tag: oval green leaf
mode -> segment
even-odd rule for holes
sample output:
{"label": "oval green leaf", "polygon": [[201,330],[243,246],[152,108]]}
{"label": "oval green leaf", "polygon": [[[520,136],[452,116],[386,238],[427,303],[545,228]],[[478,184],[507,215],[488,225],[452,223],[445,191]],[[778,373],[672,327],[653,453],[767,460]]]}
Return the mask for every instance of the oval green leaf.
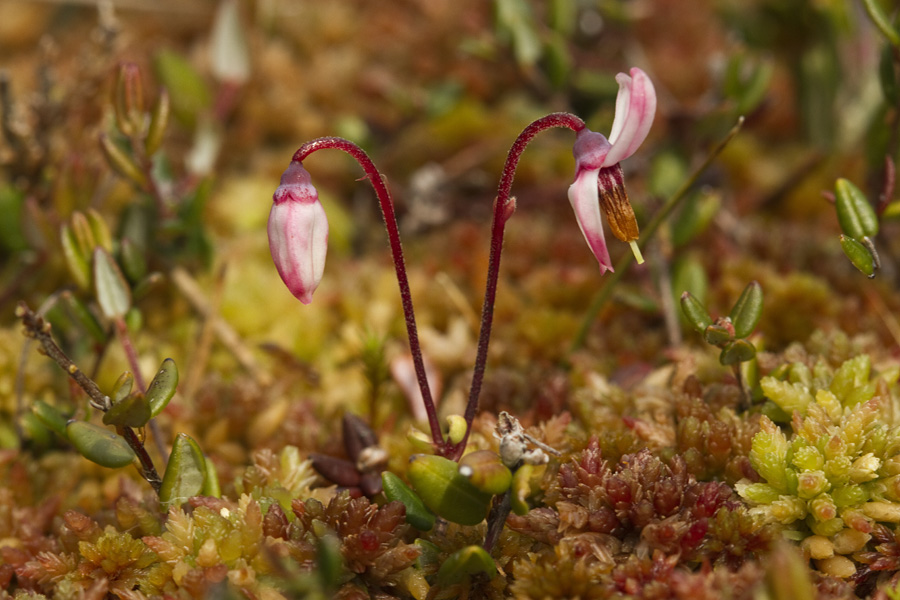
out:
{"label": "oval green leaf", "polygon": [[844,253],[855,267],[870,279],[875,277],[875,262],[873,256],[867,247],[855,239],[842,234],[840,238],[841,247]]}
{"label": "oval green leaf", "polygon": [[474,525],[480,523],[486,517],[492,496],[477,489],[458,471],[458,465],[449,459],[431,455],[414,455],[410,460],[408,476],[415,490],[427,507],[438,515],[450,521],[463,525]]}
{"label": "oval green leaf", "polygon": [[67,420],[65,416],[54,407],[41,400],[37,400],[32,406],[32,411],[37,418],[42,424],[62,437],[67,439]]}
{"label": "oval green leaf", "polygon": [[189,499],[202,493],[204,486],[207,472],[206,461],[198,444],[188,435],[180,432],[175,440],[162,482],[159,494],[161,503],[166,507],[181,505]]}
{"label": "oval green leaf", "polygon": [[145,394],[151,409],[151,416],[155,417],[165,408],[175,393],[179,379],[179,375],[177,367],[173,359],[167,358],[162,363],[157,373],[152,381],[151,381]]}
{"label": "oval green leaf", "polygon": [[751,281],[746,287],[733,308],[729,316],[734,327],[734,336],[737,338],[745,338],[751,334],[757,325],[762,313],[763,303],[763,295],[761,287],[757,281]]}
{"label": "oval green leaf", "polygon": [[514,473],[510,489],[511,495],[511,508],[515,514],[522,516],[528,513],[530,509],[527,499],[531,494],[531,477],[533,476],[535,467],[529,464],[524,464]]}
{"label": "oval green leaf", "polygon": [[735,364],[751,360],[756,356],[756,350],[752,343],[746,340],[740,339],[728,344],[722,351],[720,355],[720,363],[725,366],[729,366]]}
{"label": "oval green leaf", "polygon": [[406,521],[420,531],[430,531],[434,526],[436,517],[426,506],[420,497],[396,475],[388,470],[381,473],[384,495],[391,501],[398,501],[404,504],[406,511]]}
{"label": "oval green leaf", "polygon": [[137,392],[127,396],[123,399],[114,402],[110,410],[105,413],[102,420],[104,424],[126,427],[139,428],[144,427],[151,418],[150,407],[144,394]]}
{"label": "oval green leaf", "polygon": [[95,463],[108,468],[118,468],[130,465],[135,458],[134,452],[124,439],[108,429],[88,422],[72,420],[66,425],[66,436],[81,455]]}
{"label": "oval green leaf", "polygon": [[445,586],[458,583],[470,576],[483,573],[492,579],[497,573],[497,568],[493,559],[485,549],[477,545],[472,545],[463,548],[452,554],[444,561],[437,573],[436,582],[440,585]]}
{"label": "oval green leaf", "polygon": [[95,291],[98,302],[104,315],[111,319],[124,317],[130,307],[131,301],[130,289],[119,268],[109,253],[101,247],[95,247],[93,257],[93,264]]}
{"label": "oval green leaf", "polygon": [[76,283],[80,288],[85,289],[89,288],[91,275],[89,262],[87,256],[81,252],[79,245],[71,228],[64,223],[61,228],[60,235],[61,245],[66,264],[70,272]]}
{"label": "oval green leaf", "polygon": [[835,188],[835,206],[840,226],[844,234],[857,239],[877,236],[879,225],[875,211],[868,199],[859,188],[847,179],[841,178],[836,181]]}
{"label": "oval green leaf", "polygon": [[713,320],[708,312],[702,304],[689,291],[684,291],[681,296],[681,304],[682,310],[689,323],[700,333],[704,333],[713,322]]}

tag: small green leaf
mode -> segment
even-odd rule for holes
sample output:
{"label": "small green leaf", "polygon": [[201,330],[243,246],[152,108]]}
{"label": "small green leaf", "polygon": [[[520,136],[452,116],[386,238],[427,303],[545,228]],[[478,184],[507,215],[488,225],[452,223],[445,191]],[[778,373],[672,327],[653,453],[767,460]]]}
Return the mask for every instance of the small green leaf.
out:
{"label": "small green leaf", "polygon": [[534,465],[524,464],[515,471],[512,481],[510,490],[511,494],[511,508],[515,514],[522,516],[528,513],[530,509],[527,500],[531,493],[531,480],[535,469]]}
{"label": "small green leaf", "polygon": [[335,535],[328,533],[317,539],[316,546],[316,554],[318,565],[317,571],[322,585],[329,590],[335,589],[340,585],[344,569],[341,551],[341,542]]}
{"label": "small green leaf", "polygon": [[844,253],[854,266],[869,278],[871,279],[875,277],[875,262],[873,256],[867,247],[855,239],[842,234],[840,238],[841,247]]}
{"label": "small green leaf", "polygon": [[190,437],[185,434],[181,433],[175,439],[160,489],[159,497],[162,504],[167,507],[180,505],[192,497],[201,494],[204,488],[206,477],[206,460],[198,444]]}
{"label": "small green leaf", "polygon": [[430,455],[414,455],[410,460],[408,476],[415,490],[426,506],[438,515],[450,521],[463,525],[474,525],[480,523],[486,517],[492,496],[477,489],[459,472],[457,463],[442,457]]}
{"label": "small green leaf", "polygon": [[473,545],[462,548],[450,555],[441,566],[436,577],[436,582],[440,585],[445,586],[458,583],[473,575],[484,573],[491,579],[497,574],[497,568],[493,559],[485,549],[477,545]]}
{"label": "small green leaf", "polygon": [[147,274],[147,262],[143,252],[129,238],[123,238],[120,243],[120,258],[124,272],[130,282],[135,284],[142,280]]}
{"label": "small green leaf", "polygon": [[153,156],[161,145],[168,122],[170,111],[170,103],[168,93],[166,89],[162,89],[152,111],[150,123],[145,140],[145,152],[147,156]]}
{"label": "small green leaf", "polygon": [[37,418],[49,429],[55,432],[66,440],[67,419],[61,412],[51,405],[41,400],[36,400],[32,406],[32,411]]}
{"label": "small green leaf", "polygon": [[108,429],[88,422],[72,420],[66,425],[66,436],[81,455],[95,463],[108,468],[118,468],[130,465],[135,458],[134,452],[124,439]]}
{"label": "small green leaf", "polygon": [[104,343],[107,337],[106,333],[101,325],[95,316],[79,298],[78,298],[68,290],[61,293],[61,298],[72,318],[79,323],[90,336],[96,344],[100,344]]}
{"label": "small green leaf", "polygon": [[738,339],[726,345],[720,355],[720,364],[727,366],[751,360],[755,357],[756,353],[755,347],[748,340]]}
{"label": "small green leaf", "polygon": [[172,112],[178,120],[189,126],[193,126],[199,113],[210,107],[212,103],[212,94],[201,76],[188,61],[179,54],[171,50],[165,49],[158,53],[154,60],[154,69],[161,83],[169,92]]}
{"label": "small green leaf", "polygon": [[113,404],[120,402],[130,394],[133,387],[134,378],[131,372],[125,371],[118,379],[114,385],[110,398]]}
{"label": "small green leaf", "polygon": [[734,327],[734,336],[737,338],[745,338],[751,334],[755,328],[762,314],[763,302],[763,295],[761,287],[757,281],[751,281],[746,287],[731,311],[730,318]]}
{"label": "small green leaf", "polygon": [[703,333],[713,324],[713,319],[703,305],[689,292],[686,291],[681,294],[681,304],[683,312],[689,322],[698,332]]}
{"label": "small green leaf", "polygon": [[707,327],[704,333],[704,337],[708,344],[719,346],[728,343],[734,339],[734,332],[733,327],[730,322],[724,319],[720,319],[719,321]]}
{"label": "small green leaf", "polygon": [[111,253],[113,245],[112,237],[105,221],[98,211],[92,208],[88,208],[86,215],[86,220],[90,228],[94,244],[99,245]]}
{"label": "small green leaf", "polygon": [[383,492],[388,500],[402,502],[406,508],[406,519],[409,524],[421,531],[430,531],[434,526],[436,517],[425,505],[421,498],[396,475],[388,471],[382,471]]}
{"label": "small green leaf", "polygon": [[144,394],[140,392],[136,392],[127,396],[120,400],[114,402],[109,411],[105,413],[102,420],[104,424],[126,427],[139,428],[144,427],[151,418],[150,411],[150,407]]}
{"label": "small green leaf", "polygon": [[111,319],[124,317],[130,308],[131,300],[130,289],[117,264],[106,250],[99,246],[94,249],[93,259],[95,291],[98,302],[104,315]]}
{"label": "small green leaf", "polygon": [[155,377],[150,383],[146,392],[146,397],[150,407],[152,417],[156,416],[163,411],[176,392],[179,376],[177,367],[173,359],[167,358],[162,363]]}
{"label": "small green leaf", "polygon": [[146,176],[134,159],[104,133],[100,133],[99,140],[101,149],[110,167],[111,167],[123,177],[131,181],[137,186],[142,188],[146,186],[147,182]]}
{"label": "small green leaf", "polygon": [[215,497],[221,497],[221,489],[217,470],[212,460],[208,457],[204,457],[206,465],[206,476],[204,480],[204,484],[201,495]]}
{"label": "small green leaf", "polygon": [[841,178],[836,181],[835,188],[835,206],[840,226],[844,234],[859,240],[865,237],[876,237],[879,227],[877,216],[872,205],[860,189],[847,179]]}
{"label": "small green leaf", "polygon": [[489,450],[478,450],[465,455],[459,462],[458,471],[472,483],[480,491],[493,495],[502,494],[508,490],[512,481],[512,473],[502,462],[499,455]]}
{"label": "small green leaf", "polygon": [[77,285],[82,289],[86,289],[90,286],[91,278],[91,271],[89,261],[87,255],[83,254],[73,231],[66,223],[61,226],[60,235],[61,245],[66,264]]}

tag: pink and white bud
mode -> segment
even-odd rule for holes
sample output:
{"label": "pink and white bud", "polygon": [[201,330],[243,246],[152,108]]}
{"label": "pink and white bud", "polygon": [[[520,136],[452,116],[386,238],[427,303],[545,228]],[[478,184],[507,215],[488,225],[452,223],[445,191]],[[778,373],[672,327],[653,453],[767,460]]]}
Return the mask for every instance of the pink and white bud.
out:
{"label": "pink and white bud", "polygon": [[644,72],[637,68],[631,68],[631,76],[621,73],[616,78],[620,86],[612,130],[609,138],[585,128],[577,133],[573,151],[576,162],[576,176],[567,193],[580,228],[603,273],[613,268],[605,240],[600,209],[604,210],[616,236],[630,244],[639,263],[643,261],[637,245],[638,229],[622,180],[620,162],[634,153],[647,136],[656,111],[656,94],[652,83]]}
{"label": "pink and white bud", "polygon": [[328,223],[324,209],[319,201],[317,192],[311,183],[311,178],[300,162],[292,161],[282,176],[280,183],[273,196],[273,203],[268,222],[268,232],[270,251],[279,274],[291,293],[305,304],[309,304],[323,274],[328,242]]}

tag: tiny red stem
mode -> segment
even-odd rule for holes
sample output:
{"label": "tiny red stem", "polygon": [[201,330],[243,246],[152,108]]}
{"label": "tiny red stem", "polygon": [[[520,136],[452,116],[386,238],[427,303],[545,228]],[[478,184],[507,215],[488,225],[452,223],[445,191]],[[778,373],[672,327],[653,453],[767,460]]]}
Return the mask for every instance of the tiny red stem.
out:
{"label": "tiny red stem", "polygon": [[390,193],[380,173],[364,150],[349,140],[337,137],[324,137],[313,140],[302,145],[293,156],[294,161],[301,162],[312,153],[324,149],[338,149],[348,154],[358,162],[363,169],[377,196],[382,210],[398,281],[409,341],[410,349],[419,385],[428,417],[434,445],[439,452],[444,445],[437,413],[426,376],[417,330],[411,294],[408,281],[397,222]]}
{"label": "tiny red stem", "polygon": [[460,443],[446,450],[446,456],[456,459],[461,456],[466,444],[477,409],[485,371],[497,287],[505,224],[515,209],[514,200],[509,197],[516,169],[522,154],[529,143],[537,134],[547,129],[557,127],[567,128],[577,133],[586,127],[584,123],[578,116],[567,113],[552,113],[534,121],[523,130],[512,145],[502,172],[495,201],[492,221],[489,266],[481,319],[481,326],[477,349],[477,354],[468,401],[464,417],[467,423],[466,433]]}

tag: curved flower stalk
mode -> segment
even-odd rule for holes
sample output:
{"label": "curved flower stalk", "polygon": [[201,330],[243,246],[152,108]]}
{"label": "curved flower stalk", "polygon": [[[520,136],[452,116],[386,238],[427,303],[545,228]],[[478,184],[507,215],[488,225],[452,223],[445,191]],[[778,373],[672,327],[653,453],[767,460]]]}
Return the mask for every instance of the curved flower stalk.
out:
{"label": "curved flower stalk", "polygon": [[416,376],[431,429],[433,442],[438,452],[445,446],[426,374],[418,337],[412,301],[392,199],[379,171],[366,153],[354,143],[339,137],[324,137],[305,143],[296,151],[274,195],[268,223],[270,250],[278,272],[290,291],[305,304],[310,303],[314,292],[322,278],[327,250],[328,230],[327,219],[309,174],[301,163],[307,156],[321,149],[336,149],[346,152],[360,164],[376,193],[384,218],[396,272]]}
{"label": "curved flower stalk", "polygon": [[328,233],[326,217],[302,161],[311,153],[324,148],[334,148],[348,153],[362,166],[379,199],[385,219],[406,320],[411,352],[436,451],[448,458],[457,459],[462,455],[477,408],[487,356],[505,224],[515,210],[515,200],[510,194],[516,167],[527,144],[541,131],[554,127],[565,127],[577,133],[573,151],[576,161],[576,177],[568,194],[581,230],[600,265],[601,274],[613,269],[605,241],[600,213],[602,207],[614,235],[631,244],[638,262],[643,262],[637,245],[638,227],[625,190],[620,162],[633,154],[647,136],[656,110],[656,91],[646,74],[633,67],[628,75],[621,73],[615,77],[619,84],[614,121],[609,138],[587,129],[582,119],[567,113],[553,113],[535,121],[524,129],[510,149],[500,182],[493,213],[490,257],[476,361],[465,417],[466,433],[458,443],[443,438],[428,383],[418,339],[410,292],[390,194],[380,174],[363,150],[343,138],[320,138],[304,144],[295,154],[276,191],[268,225],[271,252],[280,275],[292,293],[304,303],[309,303],[323,273]]}
{"label": "curved flower stalk", "polygon": [[[638,227],[625,191],[620,161],[632,155],[647,136],[656,111],[656,94],[653,84],[641,69],[632,68],[629,75],[620,72],[616,78],[619,84],[614,121],[609,140],[601,134],[588,130],[581,119],[568,113],[554,113],[538,119],[525,128],[511,147],[502,174],[494,207],[490,257],[476,361],[465,417],[470,429],[475,416],[486,363],[505,224],[515,210],[515,198],[509,196],[517,164],[527,144],[541,131],[554,127],[565,127],[577,133],[573,151],[576,161],[576,178],[568,192],[577,220],[589,246],[600,264],[602,274],[613,270],[604,238],[600,208],[604,209],[613,232],[624,241],[629,242],[639,263],[643,261],[637,243]],[[468,432],[450,455],[459,457],[467,444]]]}
{"label": "curved flower stalk", "polygon": [[621,72],[616,78],[619,84],[614,121],[609,138],[585,128],[577,132],[573,153],[576,160],[576,177],[567,194],[584,237],[600,265],[601,273],[614,270],[606,245],[600,212],[602,207],[612,231],[617,238],[630,244],[638,263],[644,262],[637,244],[639,231],[633,210],[626,194],[620,162],[632,155],[646,138],[656,112],[656,94],[652,83],[644,72],[637,68],[631,68],[631,77]]}

